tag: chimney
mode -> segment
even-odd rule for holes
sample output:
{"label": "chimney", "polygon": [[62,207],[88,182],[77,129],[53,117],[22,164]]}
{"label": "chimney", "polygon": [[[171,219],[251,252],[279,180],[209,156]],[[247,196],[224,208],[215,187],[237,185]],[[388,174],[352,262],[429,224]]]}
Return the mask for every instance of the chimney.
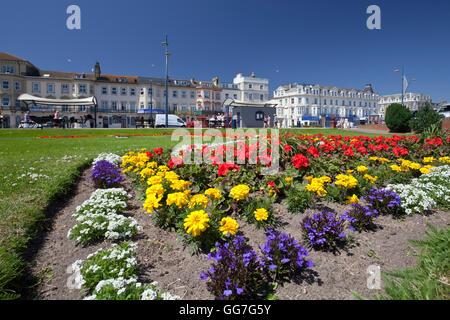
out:
{"label": "chimney", "polygon": [[372,88],[371,84],[366,84],[364,91],[367,92],[374,93]]}
{"label": "chimney", "polygon": [[100,79],[101,73],[100,65],[99,62],[96,62],[95,67],[95,77],[97,80]]}
{"label": "chimney", "polygon": [[253,71],[250,76],[250,77],[255,78],[255,75]]}

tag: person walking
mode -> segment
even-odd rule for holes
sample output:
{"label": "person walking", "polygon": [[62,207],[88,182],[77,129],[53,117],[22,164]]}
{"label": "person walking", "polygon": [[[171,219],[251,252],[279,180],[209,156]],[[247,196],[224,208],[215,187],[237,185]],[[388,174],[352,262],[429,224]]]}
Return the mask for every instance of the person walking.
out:
{"label": "person walking", "polygon": [[266,128],[267,126],[267,117],[265,113],[264,117],[263,121],[264,119],[264,126],[262,127]]}
{"label": "person walking", "polygon": [[271,128],[271,120],[270,113],[267,118],[268,129],[269,128]]}

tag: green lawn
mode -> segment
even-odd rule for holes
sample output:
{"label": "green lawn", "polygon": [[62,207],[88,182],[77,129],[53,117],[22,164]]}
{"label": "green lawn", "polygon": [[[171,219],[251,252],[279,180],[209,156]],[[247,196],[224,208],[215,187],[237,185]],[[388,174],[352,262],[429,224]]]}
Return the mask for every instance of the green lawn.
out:
{"label": "green lawn", "polygon": [[[34,237],[45,219],[45,213],[50,204],[58,199],[63,199],[73,187],[83,169],[89,165],[92,159],[102,152],[112,152],[120,155],[128,151],[143,148],[152,149],[156,147],[170,148],[177,144],[178,140],[172,141],[170,135],[152,136],[131,136],[127,138],[118,138],[112,135],[167,133],[172,130],[126,129],[69,129],[64,130],[52,129],[45,130],[0,130],[0,298],[7,288],[19,292],[22,281],[20,276],[26,266],[21,256],[30,239]],[[326,135],[375,135],[335,129],[294,129],[281,131],[297,133],[305,132],[311,134],[322,132]],[[98,135],[98,137],[80,138],[50,138],[42,139],[36,137],[43,136],[57,136],[60,135]]]}

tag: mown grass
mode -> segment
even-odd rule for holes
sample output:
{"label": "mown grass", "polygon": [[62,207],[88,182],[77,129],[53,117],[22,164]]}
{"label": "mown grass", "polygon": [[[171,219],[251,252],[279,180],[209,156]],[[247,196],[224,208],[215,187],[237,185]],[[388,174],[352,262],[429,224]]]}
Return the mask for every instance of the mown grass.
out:
{"label": "mown grass", "polygon": [[[170,133],[172,130],[126,129],[107,130],[101,129],[49,129],[45,130],[0,130],[0,298],[18,298],[17,292],[21,292],[23,281],[21,277],[27,265],[22,255],[31,241],[41,229],[47,219],[46,214],[50,206],[57,201],[66,199],[83,171],[100,152],[107,152],[122,154],[128,151],[143,148],[152,149],[158,147],[170,148],[181,142],[177,139],[171,139],[170,135],[152,136],[131,136],[127,138],[117,138],[112,135],[125,135]],[[313,134],[321,132],[325,134],[357,136],[362,135],[374,136],[378,134],[368,134],[352,131],[346,131],[335,129],[293,129],[280,132],[308,133]],[[58,136],[60,135],[98,135],[98,137],[80,138],[51,138],[41,139],[40,136]],[[212,142],[205,139],[205,143]]]}

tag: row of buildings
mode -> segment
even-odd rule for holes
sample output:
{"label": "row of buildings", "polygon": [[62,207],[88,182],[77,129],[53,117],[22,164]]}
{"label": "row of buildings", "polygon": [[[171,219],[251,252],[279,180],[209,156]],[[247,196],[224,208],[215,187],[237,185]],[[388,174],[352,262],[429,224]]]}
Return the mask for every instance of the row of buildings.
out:
{"label": "row of buildings", "polygon": [[[7,53],[0,53],[0,111],[3,117],[3,127],[17,128],[27,110],[34,117],[49,117],[58,109],[67,122],[81,124],[94,115],[93,106],[52,106],[26,105],[17,99],[23,92],[37,97],[52,99],[79,99],[95,96],[97,101],[96,117],[98,127],[135,127],[137,119],[148,118],[150,114],[163,112],[165,104],[165,78],[159,78],[101,74],[100,63],[96,62],[93,73],[84,73],[41,70],[28,61]],[[398,96],[378,96],[369,84],[362,90],[296,83],[280,86],[270,96],[269,89],[269,79],[257,78],[254,73],[248,76],[238,73],[231,83],[221,82],[217,77],[209,81],[201,81],[194,79],[178,79],[170,78],[168,82],[168,112],[179,114],[188,121],[211,116],[220,112],[228,112],[227,105],[223,102],[231,100],[241,106],[255,107],[274,106],[279,125],[285,127],[318,123],[320,119],[328,119],[332,116],[353,119],[368,118],[372,116],[383,117],[386,107],[393,102],[398,102]],[[428,96],[408,93],[405,102],[413,110],[417,110],[424,103],[432,99]],[[264,117],[256,113],[256,119],[262,122]]]}

